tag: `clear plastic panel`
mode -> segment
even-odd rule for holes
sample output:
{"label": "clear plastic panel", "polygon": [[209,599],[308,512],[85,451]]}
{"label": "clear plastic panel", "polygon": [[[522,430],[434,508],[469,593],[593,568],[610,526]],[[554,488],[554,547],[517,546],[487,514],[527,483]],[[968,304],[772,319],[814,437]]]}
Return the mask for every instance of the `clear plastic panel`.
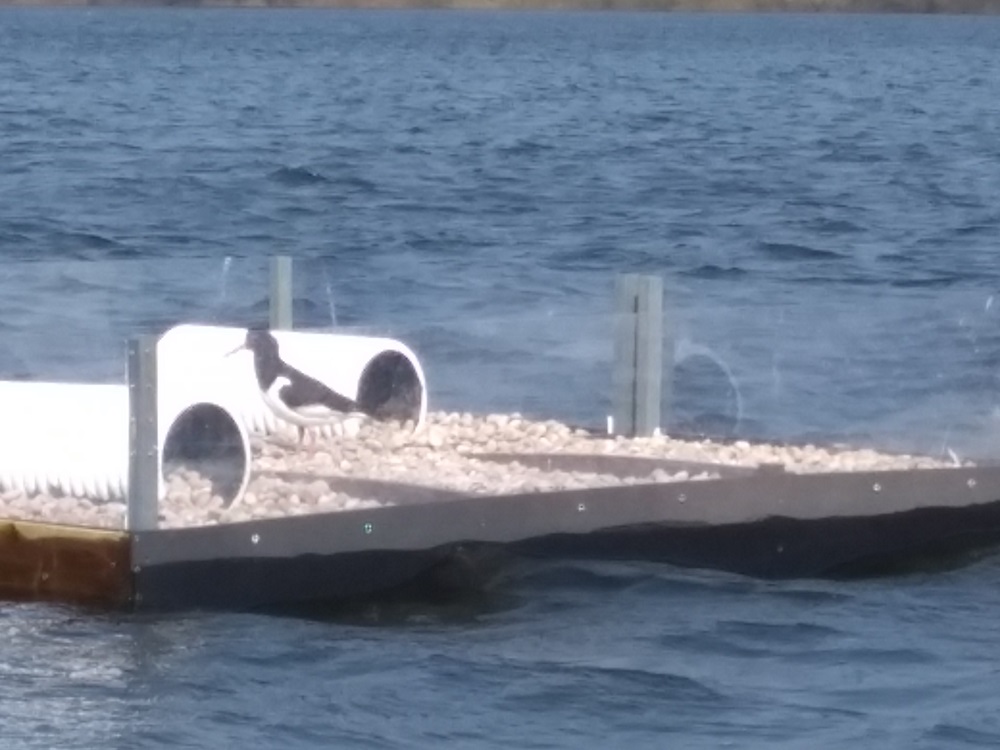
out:
{"label": "clear plastic panel", "polygon": [[[355,511],[382,505],[476,494],[502,494],[727,477],[768,464],[799,472],[918,469],[996,461],[1000,427],[1000,305],[986,289],[941,290],[932,280],[915,279],[890,285],[840,284],[813,295],[790,291],[784,279],[745,283],[718,268],[692,279],[659,269],[664,282],[662,399],[658,434],[633,439],[607,432],[614,405],[614,276],[597,277],[573,287],[554,284],[552,271],[535,280],[448,273],[394,296],[380,290],[400,287],[408,272],[405,261],[386,267],[384,277],[366,276],[331,258],[300,259],[294,262],[294,332],[317,336],[308,342],[278,337],[285,361],[354,403],[349,416],[301,432],[264,402],[251,351],[225,356],[245,342],[246,327],[268,324],[269,259],[212,258],[139,262],[129,259],[12,263],[5,281],[2,349],[5,457],[0,480],[0,517],[121,528],[125,520],[128,440],[125,371],[128,338],[194,323],[208,327],[210,339],[163,338],[159,367],[160,527],[174,528],[323,512]],[[426,399],[417,410],[399,394],[417,387]],[[47,402],[39,384],[48,381],[67,386]],[[413,357],[409,371],[393,357],[378,359],[386,351]]]}
{"label": "clear plastic panel", "polygon": [[749,300],[713,301],[690,289],[678,288],[672,307],[675,320],[674,392],[667,422],[675,433],[798,443],[843,443],[895,453],[915,453],[952,463],[996,459],[1000,432],[1000,318],[993,294],[975,291],[941,294],[932,279],[892,285],[843,284],[834,293],[790,295],[778,283],[770,293],[759,285]]}
{"label": "clear plastic panel", "polygon": [[[127,336],[158,329],[166,315],[162,290],[177,286],[178,275],[175,264],[137,261],[128,258],[93,260],[85,256],[52,260],[23,256],[6,260],[0,288],[0,437],[0,518],[120,529],[124,525],[129,448],[125,345]],[[189,285],[169,294],[177,302],[188,305],[198,294]]]}
{"label": "clear plastic panel", "polygon": [[[267,308],[266,258],[262,273],[241,263],[235,266],[246,278],[227,272],[233,262],[209,258],[139,259],[96,250],[94,255],[52,260],[22,256],[5,261],[0,290],[0,414],[0,518],[114,529],[125,527],[129,477],[128,340],[144,334],[157,336],[180,321],[216,323],[226,315],[243,319],[257,307]],[[160,389],[159,439],[165,485],[190,452],[208,475],[221,482],[224,496],[233,456],[205,444],[204,435],[232,443],[233,434],[208,393],[200,393],[175,380]],[[222,455],[224,464],[213,471],[208,464]]]}

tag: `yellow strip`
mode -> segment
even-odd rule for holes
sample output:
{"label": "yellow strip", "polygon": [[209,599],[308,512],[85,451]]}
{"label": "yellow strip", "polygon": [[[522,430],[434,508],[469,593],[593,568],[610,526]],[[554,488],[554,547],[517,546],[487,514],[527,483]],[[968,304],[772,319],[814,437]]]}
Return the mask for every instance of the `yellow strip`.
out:
{"label": "yellow strip", "polygon": [[128,539],[128,533],[122,530],[108,529],[47,523],[9,519],[0,519],[0,534],[15,533],[27,540],[52,539],[67,539],[101,541],[111,541]]}

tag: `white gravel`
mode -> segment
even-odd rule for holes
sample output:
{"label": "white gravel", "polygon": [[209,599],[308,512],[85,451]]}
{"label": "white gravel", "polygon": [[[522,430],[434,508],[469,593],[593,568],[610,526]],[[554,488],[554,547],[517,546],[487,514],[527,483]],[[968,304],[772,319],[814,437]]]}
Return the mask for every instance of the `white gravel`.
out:
{"label": "white gravel", "polygon": [[[515,414],[431,413],[417,432],[412,425],[366,425],[351,437],[317,437],[297,446],[294,429],[280,435],[253,438],[253,475],[245,495],[228,507],[197,472],[183,467],[168,474],[167,495],[160,508],[161,526],[171,528],[383,506],[374,490],[367,496],[350,495],[337,488],[339,480],[371,480],[414,485],[472,495],[492,495],[710,479],[720,477],[709,466],[690,471],[680,467],[651,466],[626,476],[578,471],[542,470],[515,460],[508,462],[486,460],[483,454],[536,454],[622,456],[746,468],[774,464],[794,473],[940,468],[955,465],[922,456],[894,455],[847,447],[787,446],[739,441],[731,443],[679,440],[663,436],[633,439],[600,437],[555,421],[534,421]],[[124,504],[40,493],[30,496],[18,489],[0,489],[0,517],[109,528],[123,527]]]}

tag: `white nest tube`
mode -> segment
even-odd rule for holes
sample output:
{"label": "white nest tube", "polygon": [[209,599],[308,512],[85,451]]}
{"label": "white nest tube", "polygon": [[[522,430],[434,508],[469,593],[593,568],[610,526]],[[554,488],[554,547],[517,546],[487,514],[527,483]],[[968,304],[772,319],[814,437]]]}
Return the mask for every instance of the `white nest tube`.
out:
{"label": "white nest tube", "polygon": [[[426,383],[423,370],[415,353],[403,343],[392,338],[318,332],[274,330],[281,359],[361,405],[363,409],[381,419],[410,420],[417,426],[423,423],[427,412]],[[160,382],[196,381],[199,386],[225,389],[228,404],[252,433],[269,434],[283,426],[263,401],[255,378],[252,354],[248,350],[225,356],[244,343],[246,328],[185,324],[169,329],[158,341],[157,356]],[[323,428],[328,436],[332,428]]]}
{"label": "white nest tube", "polygon": [[[13,381],[0,381],[0,488],[35,493],[58,493],[100,501],[125,500],[128,494],[129,458],[129,388],[123,384],[95,384]],[[160,499],[165,495],[164,469],[180,463],[210,479],[216,492],[230,503],[241,497],[249,481],[251,456],[247,430],[222,399],[196,397],[196,390],[159,383],[158,442],[160,449]]]}

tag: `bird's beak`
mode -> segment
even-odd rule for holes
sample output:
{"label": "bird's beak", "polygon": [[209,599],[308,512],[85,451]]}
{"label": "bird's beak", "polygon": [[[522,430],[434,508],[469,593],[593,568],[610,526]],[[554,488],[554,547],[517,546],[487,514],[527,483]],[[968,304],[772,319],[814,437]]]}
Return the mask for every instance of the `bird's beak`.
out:
{"label": "bird's beak", "polygon": [[223,356],[227,357],[231,356],[247,348],[246,347],[245,344],[240,344],[240,345]]}

